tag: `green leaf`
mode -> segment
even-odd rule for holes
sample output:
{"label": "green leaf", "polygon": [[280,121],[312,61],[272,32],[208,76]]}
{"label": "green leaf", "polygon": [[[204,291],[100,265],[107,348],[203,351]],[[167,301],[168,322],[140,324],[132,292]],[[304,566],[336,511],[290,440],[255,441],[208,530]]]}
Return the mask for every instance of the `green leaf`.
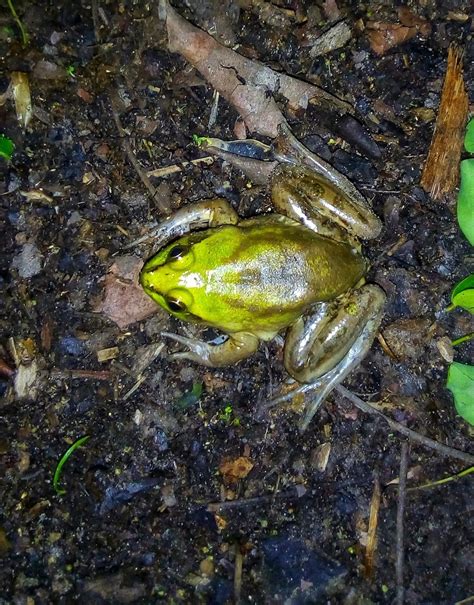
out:
{"label": "green leaf", "polygon": [[465,137],[464,142],[465,149],[470,153],[474,153],[474,119],[471,119],[468,123],[467,125]]}
{"label": "green leaf", "polygon": [[8,137],[0,133],[0,157],[2,157],[6,160],[9,161],[11,158],[15,147],[13,141]]}
{"label": "green leaf", "polygon": [[462,160],[460,167],[461,175],[461,182],[457,202],[457,218],[461,230],[472,246],[474,246],[474,159]]}
{"label": "green leaf", "polygon": [[451,294],[451,299],[452,305],[449,310],[451,310],[456,307],[461,307],[473,314],[474,314],[474,274],[471,274],[456,285]]}
{"label": "green leaf", "polygon": [[448,376],[446,385],[453,395],[456,409],[460,416],[470,424],[474,426],[474,366],[454,362],[449,366]]}

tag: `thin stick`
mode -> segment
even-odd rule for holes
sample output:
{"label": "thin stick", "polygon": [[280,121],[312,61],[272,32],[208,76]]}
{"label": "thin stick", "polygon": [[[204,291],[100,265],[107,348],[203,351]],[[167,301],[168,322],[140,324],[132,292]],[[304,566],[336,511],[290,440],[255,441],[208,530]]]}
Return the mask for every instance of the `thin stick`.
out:
{"label": "thin stick", "polygon": [[445,445],[422,435],[393,420],[368,403],[359,398],[346,388],[339,384],[335,390],[364,412],[382,417],[387,422],[391,429],[402,434],[412,441],[419,443],[429,448],[434,450],[441,455],[461,460],[470,466],[474,465],[474,456],[470,454]]}
{"label": "thin stick", "polygon": [[133,152],[125,131],[122,126],[118,112],[115,108],[113,99],[110,97],[111,108],[113,117],[120,136],[122,147],[126,154],[130,162],[140,178],[152,198],[157,204],[160,210],[165,214],[169,214],[171,208],[160,198],[156,198],[156,189],[151,182],[145,172],[140,165]]}
{"label": "thin stick", "polygon": [[404,519],[406,496],[406,487],[408,463],[408,455],[409,451],[408,444],[405,440],[401,447],[398,496],[397,509],[396,532],[396,585],[397,589],[396,598],[396,605],[403,605],[405,592],[404,587]]}
{"label": "thin stick", "polygon": [[87,379],[109,381],[113,379],[114,375],[111,371],[105,370],[77,370],[57,369],[53,369],[50,374],[52,378],[57,379],[71,378],[72,379]]}
{"label": "thin stick", "polygon": [[224,501],[220,502],[212,502],[208,504],[206,510],[211,513],[218,512],[224,509],[237,508],[248,506],[261,505],[269,503],[272,504],[275,500],[296,499],[300,498],[304,495],[306,490],[300,485],[300,489],[294,488],[275,494],[265,495],[249,498],[241,498],[237,500]]}
{"label": "thin stick", "polygon": [[367,538],[367,544],[365,556],[364,572],[366,578],[370,579],[373,574],[375,556],[377,545],[378,518],[380,506],[381,492],[380,483],[378,477],[375,477],[374,483],[374,487],[371,500]]}
{"label": "thin stick", "polygon": [[198,165],[202,163],[209,165],[213,164],[215,158],[212,156],[207,156],[202,158],[198,158],[190,161],[184,161],[179,164],[175,164],[161,168],[151,170],[146,173],[148,177],[163,177],[175,173],[182,171],[186,167],[190,165]]}
{"label": "thin stick", "polygon": [[243,566],[243,556],[239,545],[236,542],[235,547],[235,556],[234,579],[234,601],[235,605],[239,605],[241,601],[242,576]]}

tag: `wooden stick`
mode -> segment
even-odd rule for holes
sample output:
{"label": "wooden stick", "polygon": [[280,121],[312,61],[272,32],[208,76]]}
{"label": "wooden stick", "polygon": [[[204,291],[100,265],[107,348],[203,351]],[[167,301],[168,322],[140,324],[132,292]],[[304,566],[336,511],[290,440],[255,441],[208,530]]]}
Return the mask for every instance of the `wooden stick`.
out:
{"label": "wooden stick", "polygon": [[406,496],[407,491],[406,489],[408,462],[409,447],[407,442],[403,442],[401,449],[398,496],[397,509],[396,534],[396,586],[397,590],[396,597],[396,605],[403,605],[405,599],[404,576],[404,520]]}

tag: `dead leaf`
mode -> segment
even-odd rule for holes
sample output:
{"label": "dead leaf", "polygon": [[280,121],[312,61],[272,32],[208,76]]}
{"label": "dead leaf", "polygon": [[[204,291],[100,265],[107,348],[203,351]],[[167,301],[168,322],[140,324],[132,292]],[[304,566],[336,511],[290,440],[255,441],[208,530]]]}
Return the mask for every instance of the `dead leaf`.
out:
{"label": "dead leaf", "polygon": [[104,298],[93,307],[93,311],[97,313],[104,313],[122,329],[131,324],[144,319],[148,317],[158,310],[158,306],[148,297],[138,282],[139,274],[144,261],[130,254],[117,258],[104,279]]}
{"label": "dead leaf", "polygon": [[29,78],[27,73],[17,71],[11,73],[12,96],[14,101],[17,118],[23,130],[27,127],[33,115]]}
{"label": "dead leaf", "polygon": [[228,482],[234,483],[248,476],[254,465],[250,458],[242,456],[235,459],[228,460],[224,460],[219,467],[219,471]]}
{"label": "dead leaf", "polygon": [[419,34],[424,38],[428,37],[431,32],[431,23],[413,13],[405,7],[406,10],[400,9],[399,12],[400,23],[396,23],[372,21],[367,24],[369,41],[371,48],[376,54],[381,55],[385,54],[388,50],[403,43]]}

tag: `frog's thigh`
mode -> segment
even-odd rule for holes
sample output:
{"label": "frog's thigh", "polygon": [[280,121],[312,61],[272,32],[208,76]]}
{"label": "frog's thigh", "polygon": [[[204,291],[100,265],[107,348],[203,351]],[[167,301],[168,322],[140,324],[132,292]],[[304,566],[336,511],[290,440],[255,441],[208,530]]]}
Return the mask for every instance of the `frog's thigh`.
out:
{"label": "frog's thigh", "polygon": [[172,357],[177,358],[188,359],[206,366],[217,367],[231,365],[248,357],[258,350],[259,343],[259,339],[251,333],[245,332],[239,332],[231,334],[225,342],[219,345],[212,345],[200,340],[179,335],[163,332],[162,335],[172,339],[188,347],[189,351],[185,351],[173,354]]}
{"label": "frog's thigh", "polygon": [[284,164],[277,167],[272,175],[272,199],[277,211],[301,223],[319,234],[343,241],[347,240],[347,232],[359,238],[370,239],[377,236],[381,229],[381,223],[368,205],[359,204],[345,196],[330,183],[310,169],[302,166],[289,166]]}
{"label": "frog's thigh", "polygon": [[309,383],[313,382],[334,368],[349,352],[353,344],[366,327],[370,328],[370,334],[366,339],[372,341],[379,326],[386,294],[377,286],[370,284],[350,293],[336,309],[328,305],[326,309],[320,307],[319,314],[306,320],[300,319],[290,328],[286,339],[284,355],[285,368],[298,382]]}

